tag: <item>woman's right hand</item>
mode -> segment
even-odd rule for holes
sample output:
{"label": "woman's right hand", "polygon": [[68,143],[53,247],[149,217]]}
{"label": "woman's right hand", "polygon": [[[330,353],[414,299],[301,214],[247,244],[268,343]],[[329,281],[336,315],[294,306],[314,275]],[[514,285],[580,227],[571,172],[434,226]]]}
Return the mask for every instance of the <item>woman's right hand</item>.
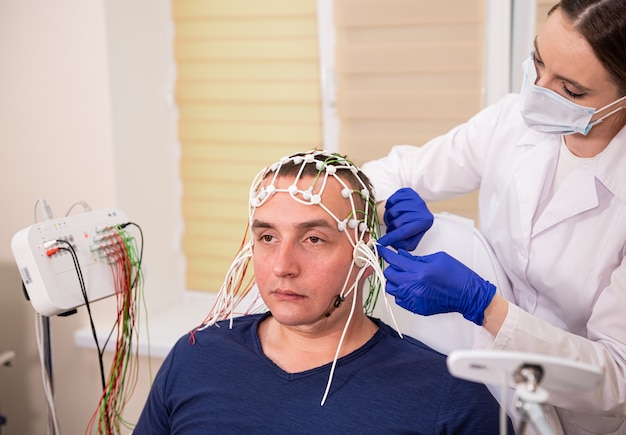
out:
{"label": "woman's right hand", "polygon": [[426,204],[419,194],[410,188],[401,188],[388,198],[385,205],[385,211],[383,217],[384,222],[387,228],[386,234],[379,239],[378,243],[384,246],[391,246],[397,250],[402,249],[408,251],[413,251],[417,246],[425,233],[433,224],[433,215],[428,209]]}

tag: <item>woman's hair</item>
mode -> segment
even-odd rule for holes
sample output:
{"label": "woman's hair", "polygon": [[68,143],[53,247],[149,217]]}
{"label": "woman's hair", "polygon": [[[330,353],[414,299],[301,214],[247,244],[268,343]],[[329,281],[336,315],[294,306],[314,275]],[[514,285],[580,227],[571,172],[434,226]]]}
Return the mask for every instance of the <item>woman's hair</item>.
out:
{"label": "woman's hair", "polygon": [[570,20],[575,29],[588,41],[596,56],[607,71],[618,88],[621,96],[626,95],[626,0],[562,0],[550,9],[548,16],[558,8],[566,18]]}

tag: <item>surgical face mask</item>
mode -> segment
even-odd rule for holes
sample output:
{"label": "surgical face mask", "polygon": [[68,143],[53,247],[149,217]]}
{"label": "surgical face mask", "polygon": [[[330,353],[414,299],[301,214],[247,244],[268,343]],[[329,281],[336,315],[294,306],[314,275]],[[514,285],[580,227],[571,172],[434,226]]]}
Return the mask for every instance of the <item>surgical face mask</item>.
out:
{"label": "surgical face mask", "polygon": [[597,110],[593,108],[579,105],[551,90],[535,85],[537,74],[532,56],[523,63],[524,77],[521,92],[520,108],[523,119],[529,127],[541,132],[565,135],[577,133],[586,135],[593,126],[619,111],[623,107],[618,107],[596,119],[592,121],[592,116],[608,110],[622,101],[626,100],[625,96]]}

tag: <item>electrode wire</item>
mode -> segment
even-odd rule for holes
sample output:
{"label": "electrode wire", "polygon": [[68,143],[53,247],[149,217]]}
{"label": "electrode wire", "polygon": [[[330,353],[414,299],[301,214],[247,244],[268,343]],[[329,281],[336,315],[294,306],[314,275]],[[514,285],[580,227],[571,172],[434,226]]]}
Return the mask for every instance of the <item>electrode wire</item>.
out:
{"label": "electrode wire", "polygon": [[[137,268],[139,272],[136,272],[133,282],[130,288],[133,288],[138,285],[136,281],[142,277],[141,266],[143,263],[143,232],[140,226],[133,222],[130,222],[119,225],[118,230],[122,230],[130,225],[134,226],[139,231],[140,235],[139,257],[137,263]],[[115,323],[111,329],[104,344],[103,348],[106,348],[115,331],[118,320],[117,318]],[[149,347],[150,340],[149,331],[147,328],[146,330],[148,345],[148,359],[150,367],[150,376],[152,379],[152,373],[150,359],[150,345]],[[145,298],[141,298],[144,309],[144,313],[146,317],[146,325],[147,321],[148,313]],[[134,238],[130,238],[129,241],[132,242],[135,247],[135,253],[137,249],[135,243],[136,243]]]}
{"label": "electrode wire", "polygon": [[65,215],[65,217],[69,216],[74,207],[78,205],[82,206],[84,211],[88,212],[92,211],[91,207],[88,204],[88,203],[83,200],[78,200],[71,205]]}
{"label": "electrode wire", "polygon": [[[133,344],[133,337],[139,337],[139,332],[137,328],[138,323],[137,298],[142,294],[137,289],[137,285],[142,277],[140,264],[133,260],[137,258],[134,240],[123,231],[119,231],[112,236],[116,239],[122,255],[122,261],[118,262],[118,269],[121,273],[120,287],[123,291],[118,296],[120,317],[123,321],[119,329],[117,350],[114,358],[115,364],[112,370],[111,381],[113,385],[112,394],[109,409],[115,421],[126,424],[121,417],[121,412],[130,398],[137,384],[138,378],[138,360],[129,358],[134,348],[134,354],[138,356],[138,340]],[[126,379],[130,379],[130,386],[127,385]]]}
{"label": "electrode wire", "polygon": [[122,412],[137,385],[138,375],[138,339],[134,341],[134,337],[139,337],[138,318],[140,312],[137,308],[139,299],[143,300],[143,305],[145,309],[145,300],[143,296],[143,276],[141,268],[141,262],[143,250],[143,234],[139,226],[132,224],[139,228],[142,239],[139,256],[135,238],[130,236],[124,229],[129,223],[113,228],[108,228],[106,236],[108,248],[103,250],[104,257],[111,267],[117,304],[117,319],[107,341],[111,338],[113,332],[117,331],[116,347],[113,357],[109,374],[108,383],[104,389],[97,408],[89,422],[86,433],[92,432],[97,419],[97,430],[99,434],[119,433],[122,425],[132,430],[132,425],[123,419]]}
{"label": "electrode wire", "polygon": [[71,255],[78,278],[79,284],[87,312],[91,330],[98,354],[98,358],[102,388],[105,389],[105,374],[103,360],[103,352],[99,344],[96,330],[86,289],[81,267],[74,248],[73,248],[72,244],[65,240],[57,240],[57,243],[61,243],[68,246],[59,246],[59,249],[69,252]]}
{"label": "electrode wire", "polygon": [[250,242],[244,244],[229,267],[224,281],[217,295],[217,298],[208,314],[200,325],[190,332],[189,340],[191,344],[195,343],[195,332],[203,330],[219,321],[230,317],[230,326],[232,329],[232,325],[235,309],[247,294],[253,285],[253,280],[250,280],[246,286],[241,291],[241,285],[245,277],[248,266],[252,256],[252,247]]}
{"label": "electrode wire", "polygon": [[[343,299],[353,293],[351,309],[340,339],[331,367],[325,391],[321,401],[321,406],[323,406],[329,394],[336,366],[344,339],[353,316],[356,305],[356,298],[357,292],[354,292],[358,283],[362,278],[369,265],[374,269],[374,278],[379,281],[384,280],[384,276],[377,253],[366,244],[360,241],[355,248],[355,261],[351,265],[347,279],[340,295]],[[356,264],[361,264],[359,271],[352,285],[348,291],[344,292],[350,276]],[[383,297],[388,311],[394,324],[394,326],[400,337],[403,338],[388,301],[386,297]]]}
{"label": "electrode wire", "polygon": [[330,390],[341,348],[354,313],[356,305],[357,296],[358,292],[353,292],[352,291],[365,271],[365,269],[361,269],[351,289],[348,293],[352,292],[352,296],[353,294],[352,300],[351,307],[348,318],[344,327],[334,356],[329,375],[326,387],[321,401],[320,406],[324,406]]}
{"label": "electrode wire", "polygon": [[[111,405],[109,398],[116,396],[111,394],[117,379],[114,367],[118,358],[118,349],[116,348],[109,376],[109,383],[104,385],[102,396],[89,424],[88,429],[95,423],[95,419],[99,410],[98,427],[98,433],[103,433],[103,428],[107,433],[113,433],[112,426],[114,426],[114,416],[111,416],[110,410],[115,407]],[[120,279],[120,260],[117,256],[117,250],[114,254],[109,251],[105,251],[109,263],[114,277],[113,281],[115,286],[115,293],[118,304],[117,317],[115,324],[118,330],[120,325],[119,294],[121,292],[126,293],[123,282]]]}

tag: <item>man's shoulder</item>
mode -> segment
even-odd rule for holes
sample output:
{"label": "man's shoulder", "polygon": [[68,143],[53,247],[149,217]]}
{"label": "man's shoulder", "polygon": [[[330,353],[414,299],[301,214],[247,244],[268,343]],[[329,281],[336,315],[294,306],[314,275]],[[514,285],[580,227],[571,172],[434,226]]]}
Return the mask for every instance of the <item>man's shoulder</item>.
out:
{"label": "man's shoulder", "polygon": [[180,337],[175,346],[177,348],[191,345],[193,348],[197,345],[201,348],[222,340],[234,340],[238,341],[250,338],[250,330],[256,330],[258,324],[266,314],[253,314],[249,315],[239,316],[232,319],[226,319],[219,321],[212,325],[208,326],[201,326]]}
{"label": "man's shoulder", "polygon": [[446,355],[442,354],[421,341],[411,336],[404,334],[401,335],[391,326],[380,320],[379,327],[384,335],[383,346],[387,346],[393,349],[395,355],[404,355],[405,358],[435,363],[439,365],[445,365]]}

